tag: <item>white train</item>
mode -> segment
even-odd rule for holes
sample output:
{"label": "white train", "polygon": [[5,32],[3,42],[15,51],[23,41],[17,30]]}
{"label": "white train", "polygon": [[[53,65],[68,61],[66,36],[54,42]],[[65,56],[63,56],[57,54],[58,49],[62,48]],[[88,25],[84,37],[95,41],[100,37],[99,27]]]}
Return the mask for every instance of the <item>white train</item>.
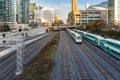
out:
{"label": "white train", "polygon": [[75,32],[67,28],[66,29],[66,30],[76,43],[82,43],[82,36]]}

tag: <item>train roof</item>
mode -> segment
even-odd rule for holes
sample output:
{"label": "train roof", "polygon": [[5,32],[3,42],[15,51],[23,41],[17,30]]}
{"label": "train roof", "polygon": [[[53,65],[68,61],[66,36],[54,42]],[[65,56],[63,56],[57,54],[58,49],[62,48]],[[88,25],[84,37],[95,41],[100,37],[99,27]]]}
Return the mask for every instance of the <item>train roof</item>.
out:
{"label": "train roof", "polygon": [[76,30],[85,34],[87,33],[87,32],[75,29],[73,30]]}
{"label": "train roof", "polygon": [[90,33],[86,33],[92,36],[94,36],[99,39],[103,39],[105,38],[99,35],[97,35]]}
{"label": "train roof", "polygon": [[79,34],[71,30],[70,31],[77,36],[81,36]]}
{"label": "train roof", "polygon": [[82,36],[77,33],[69,29],[66,29],[70,31],[77,36],[81,36],[80,37]]}
{"label": "train roof", "polygon": [[104,40],[117,44],[119,44],[120,46],[120,41],[118,40],[108,38]]}

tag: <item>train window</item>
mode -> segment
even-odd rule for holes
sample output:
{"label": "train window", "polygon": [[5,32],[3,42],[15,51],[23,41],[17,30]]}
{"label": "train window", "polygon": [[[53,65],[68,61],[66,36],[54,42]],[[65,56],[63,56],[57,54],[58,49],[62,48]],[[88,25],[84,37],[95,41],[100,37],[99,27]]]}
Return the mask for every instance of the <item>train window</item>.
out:
{"label": "train window", "polygon": [[81,37],[79,36],[77,36],[77,39],[81,39]]}
{"label": "train window", "polygon": [[119,45],[115,44],[117,48],[118,46],[119,48]]}

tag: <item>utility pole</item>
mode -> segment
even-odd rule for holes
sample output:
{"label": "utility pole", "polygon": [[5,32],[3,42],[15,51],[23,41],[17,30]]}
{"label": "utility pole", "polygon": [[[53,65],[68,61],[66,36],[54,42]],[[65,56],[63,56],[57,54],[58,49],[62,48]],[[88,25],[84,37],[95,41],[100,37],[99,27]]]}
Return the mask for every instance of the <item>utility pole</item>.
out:
{"label": "utility pole", "polygon": [[16,55],[17,59],[17,64],[16,75],[20,75],[23,71],[23,66],[24,62],[23,64],[24,60],[24,33],[20,34],[22,33],[17,33],[20,35],[16,37],[17,41],[16,39],[16,45],[17,51]]}

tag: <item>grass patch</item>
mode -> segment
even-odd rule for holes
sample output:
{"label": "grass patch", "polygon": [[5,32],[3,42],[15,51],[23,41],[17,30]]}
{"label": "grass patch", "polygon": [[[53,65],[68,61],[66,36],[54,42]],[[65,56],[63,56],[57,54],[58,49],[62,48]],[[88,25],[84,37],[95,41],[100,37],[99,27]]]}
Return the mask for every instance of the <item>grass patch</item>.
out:
{"label": "grass patch", "polygon": [[58,33],[56,37],[55,37],[48,43],[47,44],[41,51],[39,55],[33,60],[32,61],[24,71],[23,74],[22,74],[14,79],[17,80],[49,80],[50,78],[51,73],[55,60],[54,62],[55,58],[55,55],[57,48],[59,40],[59,35]]}

